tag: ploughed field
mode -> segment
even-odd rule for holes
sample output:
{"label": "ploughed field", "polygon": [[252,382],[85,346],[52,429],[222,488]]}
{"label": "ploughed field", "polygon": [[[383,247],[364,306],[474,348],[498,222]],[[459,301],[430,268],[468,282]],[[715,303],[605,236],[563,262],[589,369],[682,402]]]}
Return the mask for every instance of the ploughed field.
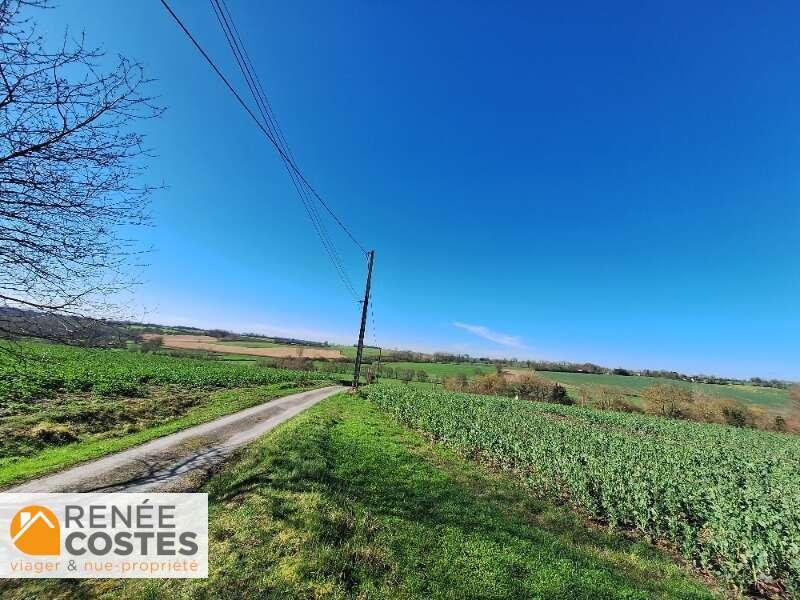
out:
{"label": "ploughed field", "polygon": [[367,388],[368,399],[407,425],[467,454],[509,470],[530,484],[532,490],[548,497],[564,498],[592,518],[641,533],[647,537],[671,542],[679,552],[698,567],[741,589],[787,589],[797,591],[800,586],[800,437],[638,415],[394,385],[377,384]]}
{"label": "ploughed field", "polygon": [[198,335],[170,335],[158,336],[154,334],[143,334],[143,338],[161,337],[163,341],[163,346],[169,348],[202,351],[218,353],[258,356],[280,358],[289,358],[302,357],[314,359],[336,359],[345,357],[339,350],[297,345],[292,346],[260,341],[244,342],[222,342],[212,336]]}

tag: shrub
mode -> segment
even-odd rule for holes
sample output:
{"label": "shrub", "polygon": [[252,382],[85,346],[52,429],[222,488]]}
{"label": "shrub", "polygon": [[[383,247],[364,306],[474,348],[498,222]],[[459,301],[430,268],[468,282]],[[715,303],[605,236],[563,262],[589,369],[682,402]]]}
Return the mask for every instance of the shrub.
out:
{"label": "shrub", "polygon": [[680,386],[668,384],[658,384],[642,390],[641,396],[645,402],[647,412],[661,416],[676,418],[680,418],[686,416],[691,410],[691,405],[693,402],[693,398],[691,390]]}
{"label": "shrub", "polygon": [[577,404],[585,407],[590,405],[591,397],[591,393],[587,388],[583,387],[578,387],[578,399]]}
{"label": "shrub", "polygon": [[299,357],[285,358],[280,358],[276,359],[275,363],[278,368],[301,371],[310,371],[314,368],[312,359],[307,358],[297,356]]}
{"label": "shrub", "polygon": [[638,405],[627,399],[624,393],[617,388],[610,386],[599,386],[596,392],[594,403],[591,406],[598,409],[630,413],[641,413],[645,411]]}
{"label": "shrub", "polygon": [[140,343],[140,347],[143,352],[153,352],[158,350],[163,347],[163,337],[155,335],[143,339]]}
{"label": "shrub", "polygon": [[467,389],[468,383],[468,379],[464,373],[459,373],[453,376],[445,378],[443,382],[444,388],[453,391],[463,391]]}
{"label": "shrub", "polygon": [[749,406],[734,399],[712,396],[677,386],[660,384],[644,390],[642,396],[646,402],[647,412],[660,416],[683,419],[706,423],[726,424],[731,426],[755,428],[767,430],[774,429],[774,421],[769,418],[763,407]]}
{"label": "shrub", "polygon": [[499,374],[488,374],[480,376],[474,378],[466,387],[471,393],[508,396],[513,396],[514,392],[506,377]]}
{"label": "shrub", "polygon": [[550,402],[563,405],[570,405],[574,404],[574,400],[568,395],[567,391],[564,387],[557,383],[552,386],[549,399],[546,401]]}
{"label": "shrub", "polygon": [[414,376],[414,371],[409,369],[397,369],[396,374],[397,372],[397,378],[404,382],[405,384],[409,384],[413,380]]}
{"label": "shrub", "polygon": [[544,379],[533,374],[523,374],[510,378],[504,375],[495,373],[483,375],[475,378],[465,387],[446,387],[447,389],[462,390],[466,389],[472,393],[501,396],[514,397],[528,400],[569,405],[574,403],[562,385]]}
{"label": "shrub", "polygon": [[567,405],[574,403],[567,393],[566,389],[559,384],[544,379],[532,374],[524,374],[516,378],[512,385],[515,394],[521,398],[535,401],[548,402]]}

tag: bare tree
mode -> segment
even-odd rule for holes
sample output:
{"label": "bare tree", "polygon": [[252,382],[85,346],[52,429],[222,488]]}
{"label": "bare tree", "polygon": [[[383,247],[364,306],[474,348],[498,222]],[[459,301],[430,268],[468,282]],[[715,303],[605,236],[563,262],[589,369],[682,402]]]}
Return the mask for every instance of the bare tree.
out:
{"label": "bare tree", "polygon": [[[87,46],[83,36],[72,38],[67,33],[54,50],[46,47],[34,24],[25,14],[29,9],[48,8],[47,0],[0,0],[0,308],[0,332],[13,335],[39,335],[73,342],[92,321],[83,317],[110,315],[113,295],[132,284],[131,259],[137,252],[135,244],[121,236],[121,228],[147,223],[148,197],[153,189],[139,182],[147,154],[141,134],[130,128],[135,121],[158,116],[162,111],[144,91],[149,85],[140,65],[121,57],[111,61],[98,49]],[[100,63],[113,65],[102,69]]]}
{"label": "bare tree", "polygon": [[668,417],[679,418],[685,415],[694,401],[693,395],[691,390],[680,386],[668,384],[659,384],[642,389],[641,396],[645,402],[648,412],[662,416]]}

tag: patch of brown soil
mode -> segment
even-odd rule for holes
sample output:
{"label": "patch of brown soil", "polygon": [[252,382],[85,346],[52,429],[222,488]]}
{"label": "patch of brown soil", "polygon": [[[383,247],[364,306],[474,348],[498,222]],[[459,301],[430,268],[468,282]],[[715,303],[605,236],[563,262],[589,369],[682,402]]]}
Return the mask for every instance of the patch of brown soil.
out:
{"label": "patch of brown soil", "polygon": [[332,359],[342,358],[344,356],[337,350],[309,347],[305,346],[269,347],[254,347],[232,346],[219,343],[217,339],[209,336],[179,335],[164,335],[163,340],[163,346],[167,348],[194,350],[222,353],[281,358],[291,358]]}

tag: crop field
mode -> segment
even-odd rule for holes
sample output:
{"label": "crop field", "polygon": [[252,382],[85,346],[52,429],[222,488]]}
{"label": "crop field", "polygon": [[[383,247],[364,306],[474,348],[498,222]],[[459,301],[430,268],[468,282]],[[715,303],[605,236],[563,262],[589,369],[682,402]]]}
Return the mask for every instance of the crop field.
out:
{"label": "crop field", "polygon": [[312,346],[292,345],[283,345],[265,341],[241,342],[220,341],[213,337],[202,335],[173,335],[157,336],[153,334],[146,334],[142,337],[161,337],[164,347],[177,349],[203,351],[217,353],[237,354],[281,358],[292,358],[300,356],[309,358],[332,359],[341,358],[342,354],[336,349]]}
{"label": "crop field", "polygon": [[[356,347],[351,345],[340,345],[332,347],[337,350],[345,357],[349,359],[355,359],[357,351]],[[376,348],[365,346],[363,350],[363,357],[377,357],[380,351]]]}
{"label": "crop field", "polygon": [[220,361],[137,353],[122,350],[88,349],[29,342],[5,346],[0,355],[0,455],[0,485],[46,473],[81,461],[97,457],[288,394],[320,385],[330,376],[318,373],[271,369]]}
{"label": "crop field", "polygon": [[[560,383],[566,386],[569,391],[573,392],[579,387],[584,387],[591,391],[598,386],[611,386],[626,394],[637,398],[643,389],[659,384],[668,384],[684,387],[713,396],[728,398],[740,401],[744,403],[758,405],[771,410],[780,411],[788,405],[788,394],[786,390],[776,388],[747,385],[730,385],[695,383],[669,379],[641,376],[631,376],[541,371],[536,371],[537,375]],[[521,369],[513,372],[526,372]]]}
{"label": "crop field", "polygon": [[686,559],[742,590],[765,578],[774,578],[796,593],[800,582],[800,437],[744,429],[669,420],[652,417],[458,393],[378,384],[367,388],[368,398],[410,427],[425,432],[444,443],[514,471],[539,493],[553,497],[565,497],[593,518],[640,532],[644,536],[670,541]]}
{"label": "crop field", "polygon": [[150,599],[158,598],[403,599],[547,599],[711,600],[715,597],[703,582],[650,545],[598,527],[589,528],[563,505],[536,499],[510,474],[490,471],[404,427],[365,398],[342,394],[323,401],[261,438],[214,476],[202,490],[209,493],[209,577],[205,579],[97,579],[62,581],[52,579],[0,580],[0,596],[5,600],[56,597]]}
{"label": "crop field", "polygon": [[[491,365],[460,363],[402,362],[383,362],[382,366],[395,371],[395,378],[397,370],[408,370],[413,372],[424,371],[429,377],[442,378],[452,377],[461,374],[470,379],[477,375],[495,372],[495,367]],[[315,361],[315,366],[321,370],[335,366],[340,373],[352,374],[354,363],[335,362],[326,364],[326,361]]]}
{"label": "crop field", "polygon": [[470,378],[478,374],[494,373],[496,369],[493,365],[489,365],[474,363],[439,363],[417,362],[388,362],[384,365],[395,369],[424,370],[429,376],[446,377],[451,377],[462,374]]}
{"label": "crop field", "polygon": [[101,396],[135,396],[145,384],[157,385],[180,384],[185,387],[215,387],[228,388],[252,385],[261,385],[312,379],[327,379],[326,375],[279,369],[253,368],[233,362],[183,358],[154,354],[140,354],[123,350],[91,349],[28,342],[15,344],[11,348],[14,353],[0,352],[0,398],[6,407],[15,402],[23,402],[51,396],[58,392],[92,392]]}

